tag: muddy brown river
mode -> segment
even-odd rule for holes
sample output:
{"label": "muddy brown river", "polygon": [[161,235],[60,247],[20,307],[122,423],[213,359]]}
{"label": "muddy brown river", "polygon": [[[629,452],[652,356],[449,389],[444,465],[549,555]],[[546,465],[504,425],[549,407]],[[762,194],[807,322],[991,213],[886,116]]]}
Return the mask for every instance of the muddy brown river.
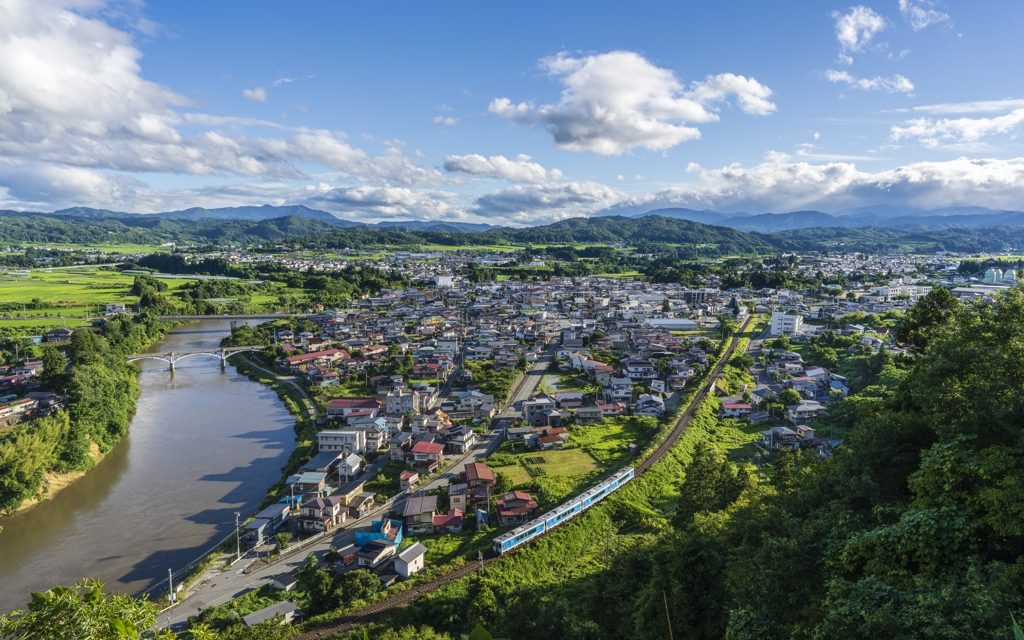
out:
{"label": "muddy brown river", "polygon": [[[195,355],[179,362],[172,374],[165,362],[154,360],[139,361],[141,396],[127,436],[90,472],[52,498],[14,516],[0,519],[0,613],[24,607],[32,591],[42,591],[58,584],[68,586],[88,576],[107,582],[107,589],[137,594],[189,563],[234,529],[234,512],[250,515],[277,478],[294,444],[293,419],[271,390],[248,380],[229,366],[223,371],[217,358]],[[228,322],[202,322],[176,328],[148,352],[185,351],[216,347],[229,330]]]}

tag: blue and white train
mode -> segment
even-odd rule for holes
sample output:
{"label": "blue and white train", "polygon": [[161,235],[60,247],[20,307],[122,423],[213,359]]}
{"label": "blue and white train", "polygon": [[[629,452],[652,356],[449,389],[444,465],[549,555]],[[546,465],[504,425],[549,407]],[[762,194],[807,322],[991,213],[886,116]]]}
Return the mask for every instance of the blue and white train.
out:
{"label": "blue and white train", "polygon": [[577,497],[526,524],[495,538],[493,542],[493,550],[499,555],[508,552],[569,520],[600,501],[634,478],[634,468],[626,467],[599,484]]}

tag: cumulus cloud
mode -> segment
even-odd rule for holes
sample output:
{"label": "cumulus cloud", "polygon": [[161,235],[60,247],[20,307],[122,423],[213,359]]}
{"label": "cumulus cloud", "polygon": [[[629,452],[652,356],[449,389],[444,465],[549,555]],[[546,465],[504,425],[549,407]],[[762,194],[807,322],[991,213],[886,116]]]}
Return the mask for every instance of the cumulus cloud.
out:
{"label": "cumulus cloud", "polygon": [[[417,166],[399,150],[389,150],[377,158],[347,144],[342,134],[323,130],[291,129],[263,120],[186,112],[193,105],[188,98],[142,77],[141,53],[133,44],[131,36],[101,20],[103,3],[99,0],[88,3],[89,15],[75,13],[84,3],[68,0],[64,3],[5,0],[0,3],[0,157],[5,159],[8,177],[14,169],[38,174],[39,180],[24,179],[26,185],[38,185],[55,172],[65,176],[97,176],[96,171],[250,176],[261,179],[305,178],[295,162],[313,161],[369,181],[392,181],[404,184],[437,184],[448,180],[442,172]],[[263,138],[239,134],[240,127],[259,127],[295,133],[289,137]],[[255,99],[266,98],[259,88],[249,94]],[[117,189],[117,180],[103,188]]]}
{"label": "cumulus cloud", "polygon": [[644,211],[666,207],[710,208],[727,211],[790,211],[804,209],[832,211],[848,207],[886,203],[926,209],[944,206],[984,206],[994,208],[1015,208],[1024,198],[1024,158],[1005,160],[960,158],[952,161],[915,163],[876,173],[861,172],[851,163],[810,164],[805,162],[791,162],[788,155],[773,153],[761,164],[748,168],[736,164],[713,170],[701,170],[697,182],[625,199],[605,212]]}
{"label": "cumulus cloud", "polygon": [[603,208],[623,199],[624,194],[617,189],[600,183],[585,181],[566,183],[522,186],[518,185],[496,191],[478,197],[471,208],[472,213],[484,217],[501,217],[514,222],[523,223],[541,220],[549,221],[587,215],[598,209]]}
{"label": "cumulus cloud", "polygon": [[[843,51],[859,52],[879,33],[888,26],[887,20],[866,6],[855,6],[845,12],[833,11],[831,15],[835,21],[835,33]],[[852,63],[852,58],[845,56],[846,60]]]}
{"label": "cumulus cloud", "polygon": [[558,79],[564,88],[559,102],[535,107],[525,101],[515,105],[509,98],[494,99],[489,106],[489,111],[503,118],[543,126],[552,134],[556,147],[573,151],[589,151],[604,155],[619,155],[638,146],[653,150],[664,150],[701,135],[697,128],[686,126],[686,122],[703,123],[719,121],[719,103],[734,95],[738,106],[746,114],[765,115],[775,111],[777,107],[769,99],[773,91],[752,78],[725,73],[685,86],[677,79],[672,71],[658,67],[634,52],[614,51],[607,53],[575,58],[564,52],[541,60],[538,66],[550,76]]}
{"label": "cumulus cloud", "polygon": [[446,118],[441,116],[435,116],[433,119],[433,123],[436,124],[448,126],[454,126],[459,122],[459,118],[451,117]]}
{"label": "cumulus cloud", "polygon": [[402,187],[361,185],[361,186],[335,188],[317,193],[309,198],[309,202],[338,213],[349,216],[353,215],[377,219],[389,218],[464,220],[469,216],[463,202],[463,197],[457,194],[443,191],[410,189]]}
{"label": "cumulus cloud", "polygon": [[946,141],[961,142],[976,142],[985,137],[995,134],[1006,134],[1017,128],[1024,119],[1024,108],[1019,108],[1005,115],[989,118],[969,118],[945,119],[917,118],[891,127],[891,139],[897,141],[908,138],[916,138],[925,146],[934,147]]}
{"label": "cumulus cloud", "polygon": [[473,154],[474,155],[456,156],[452,155],[445,158],[444,169],[448,172],[505,179],[516,182],[537,183],[555,182],[562,179],[563,173],[557,169],[546,170],[539,164],[531,161],[530,155],[519,155],[511,159],[499,155],[488,158]]}
{"label": "cumulus cloud", "polygon": [[896,74],[890,78],[877,76],[873,78],[856,78],[846,71],[827,70],[825,74],[827,81],[835,83],[845,83],[850,89],[871,90],[881,90],[891,93],[911,93],[914,89],[914,85],[904,76]]}
{"label": "cumulus cloud", "polygon": [[243,90],[242,94],[245,99],[256,102],[266,103],[268,95],[264,87],[258,87],[252,90],[248,89]]}
{"label": "cumulus cloud", "polygon": [[950,15],[925,7],[930,7],[934,4],[925,0],[920,0],[920,4],[916,4],[909,0],[899,0],[899,6],[901,14],[906,22],[911,26],[912,30],[916,32],[924,29],[931,25],[945,22],[950,23]]}

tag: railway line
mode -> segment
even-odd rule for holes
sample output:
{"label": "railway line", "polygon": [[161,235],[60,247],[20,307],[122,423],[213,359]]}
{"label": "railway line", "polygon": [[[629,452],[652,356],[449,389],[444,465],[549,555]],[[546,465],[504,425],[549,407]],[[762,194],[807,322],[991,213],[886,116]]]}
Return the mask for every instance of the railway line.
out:
{"label": "railway line", "polygon": [[[365,608],[354,614],[319,628],[298,636],[297,640],[324,640],[336,634],[346,631],[354,625],[363,624],[374,621],[386,612],[406,606],[423,594],[436,590],[450,583],[475,573],[501,557],[490,549],[481,560],[472,562],[432,581],[415,587],[407,591]],[[741,340],[740,336],[747,328],[752,318],[748,317],[733,336],[729,346],[707,379],[679,418],[666,438],[645,461],[636,467],[637,478],[664,456],[685,432],[689,422],[706,397],[720,375],[725,365],[734,354]],[[522,547],[533,545],[536,541],[535,539]],[[545,531],[538,539],[548,535]]]}

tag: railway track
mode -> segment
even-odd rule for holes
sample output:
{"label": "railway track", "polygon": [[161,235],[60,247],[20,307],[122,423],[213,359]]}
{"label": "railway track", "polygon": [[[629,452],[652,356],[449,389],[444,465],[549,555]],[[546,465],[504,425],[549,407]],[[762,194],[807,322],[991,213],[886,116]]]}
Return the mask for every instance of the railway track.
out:
{"label": "railway track", "polygon": [[[406,606],[420,596],[474,573],[501,557],[489,550],[482,561],[474,561],[433,581],[424,584],[365,608],[336,622],[298,636],[297,640],[323,640],[359,624],[364,624],[375,620],[386,612]],[[644,462],[637,466],[636,474],[637,478],[666,454],[684,433],[690,420],[707,396],[709,388],[713,386],[725,365],[734,353],[740,342],[740,335],[747,327],[752,318],[748,317],[733,337],[729,346],[708,378],[708,382],[700,389],[684,412],[676,422],[672,430],[662,443]],[[531,546],[548,534],[544,534],[524,545],[516,550]]]}

